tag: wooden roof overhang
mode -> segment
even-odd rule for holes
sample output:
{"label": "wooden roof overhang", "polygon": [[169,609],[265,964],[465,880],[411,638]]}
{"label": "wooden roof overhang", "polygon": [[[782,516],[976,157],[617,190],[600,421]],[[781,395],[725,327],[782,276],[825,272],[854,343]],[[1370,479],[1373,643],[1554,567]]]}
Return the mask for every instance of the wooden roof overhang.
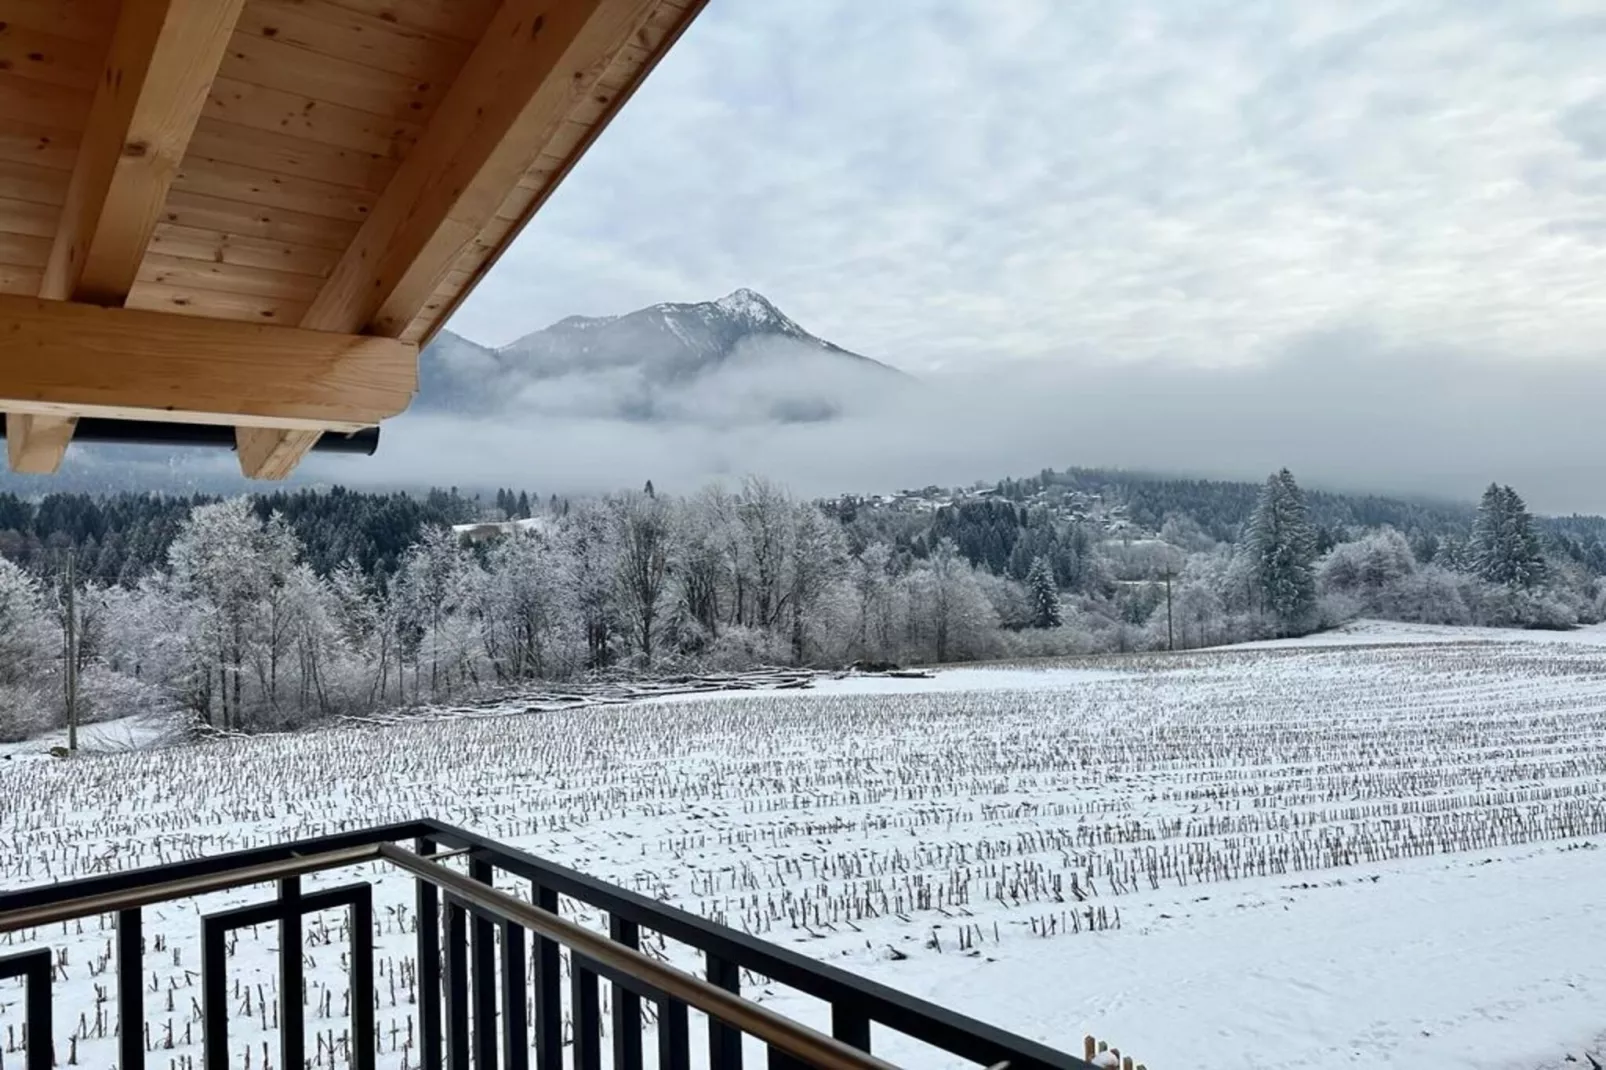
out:
{"label": "wooden roof overhang", "polygon": [[245,475],[271,479],[285,476],[322,434],[358,432],[404,410],[416,389],[418,353],[700,10],[706,0],[0,0],[0,401],[10,466],[22,472],[54,472],[81,417],[231,426]]}

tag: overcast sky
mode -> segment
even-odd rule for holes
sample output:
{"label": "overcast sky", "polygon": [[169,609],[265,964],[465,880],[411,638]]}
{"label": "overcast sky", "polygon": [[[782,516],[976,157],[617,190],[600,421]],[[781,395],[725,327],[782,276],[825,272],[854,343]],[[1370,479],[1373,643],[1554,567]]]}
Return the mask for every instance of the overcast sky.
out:
{"label": "overcast sky", "polygon": [[[456,332],[496,345],[570,314],[611,314],[665,300],[701,300],[749,285],[816,334],[939,384],[995,380],[1001,371],[1063,390],[1064,440],[1030,442],[996,462],[1035,468],[1089,461],[1254,474],[1285,451],[1325,482],[1463,493],[1489,478],[1541,480],[1548,457],[1569,474],[1529,492],[1549,509],[1606,507],[1606,464],[1593,459],[1592,408],[1606,366],[1606,40],[1606,3],[1127,0],[714,0],[451,323]],[[1311,410],[1310,392],[1337,389],[1348,441],[1301,441],[1302,426],[1271,418],[1253,444],[1225,441],[1210,399],[1247,421],[1261,408]],[[1161,427],[1143,391],[1159,381],[1199,390],[1199,407],[1173,397]],[[1504,420],[1503,398],[1523,399]]]}

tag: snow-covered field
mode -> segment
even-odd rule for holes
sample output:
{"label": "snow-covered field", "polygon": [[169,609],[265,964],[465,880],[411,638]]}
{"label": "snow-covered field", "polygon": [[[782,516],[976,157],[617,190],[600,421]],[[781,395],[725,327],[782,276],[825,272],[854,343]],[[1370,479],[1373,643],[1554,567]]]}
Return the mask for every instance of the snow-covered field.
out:
{"label": "snow-covered field", "polygon": [[[363,728],[62,761],[24,760],[39,743],[0,763],[0,886],[5,888],[427,815],[477,830],[1074,1052],[1086,1032],[1107,1038],[1156,1070],[1184,1067],[1399,1065],[1414,1068],[1559,1066],[1606,1030],[1606,633],[1540,635],[1366,626],[1298,643],[1039,668],[952,670],[928,680],[826,680],[817,689]],[[0,955],[43,943],[66,952],[57,976],[58,1056],[92,1068],[112,1065],[109,947],[109,919],[0,941]],[[153,1068],[198,1056],[199,913],[264,898],[261,888],[158,909],[148,925],[172,935],[145,963],[159,991],[146,995]],[[381,1066],[417,1065],[410,1038],[411,884],[373,866],[308,879],[311,887],[377,880]],[[235,1065],[272,1070],[275,930],[241,931],[230,964]],[[309,1015],[334,1041],[318,1066],[344,1065],[345,988],[339,916],[308,926]],[[824,1025],[824,1008],[772,985],[759,989],[771,1006]],[[877,1033],[877,1049],[909,1066],[947,1065],[919,1046]],[[0,981],[0,1052],[21,1015],[20,986]]]}

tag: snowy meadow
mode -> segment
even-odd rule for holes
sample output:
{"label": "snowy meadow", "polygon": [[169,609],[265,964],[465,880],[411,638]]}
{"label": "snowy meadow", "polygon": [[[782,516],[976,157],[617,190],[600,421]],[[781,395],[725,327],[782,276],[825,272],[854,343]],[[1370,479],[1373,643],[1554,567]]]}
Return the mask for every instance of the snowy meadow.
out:
{"label": "snowy meadow", "polygon": [[[1390,627],[1260,647],[940,673],[934,680],[825,679],[813,691],[727,695],[525,714],[521,707],[440,713],[400,723],[49,760],[38,743],[10,748],[0,766],[0,887],[10,888],[426,816],[458,824],[1076,1053],[1086,1032],[1108,1038],[1153,1067],[1307,1066],[1540,1067],[1591,1051],[1606,1022],[1606,911],[1599,907],[1606,839],[1606,636],[1590,631],[1561,636]],[[146,960],[148,1066],[186,1070],[199,1062],[199,914],[267,898],[259,887],[153,909]],[[57,1053],[61,1065],[111,1066],[115,1058],[111,917],[0,938],[0,956],[44,944],[56,949]],[[307,878],[311,888],[375,881],[379,1065],[417,1066],[412,882],[379,866],[362,866]],[[234,1065],[275,1070],[276,927],[241,930],[229,946]],[[306,924],[308,1054],[318,1068],[348,1065],[345,915],[331,912]],[[20,1062],[21,985],[0,981],[0,1065]],[[755,977],[743,988],[784,1012],[824,1025],[824,1006]],[[913,1041],[877,1032],[876,1050],[907,1065],[945,1065]],[[647,943],[671,961],[695,970],[696,955],[655,937]],[[607,919],[565,902],[567,914],[598,927]]]}

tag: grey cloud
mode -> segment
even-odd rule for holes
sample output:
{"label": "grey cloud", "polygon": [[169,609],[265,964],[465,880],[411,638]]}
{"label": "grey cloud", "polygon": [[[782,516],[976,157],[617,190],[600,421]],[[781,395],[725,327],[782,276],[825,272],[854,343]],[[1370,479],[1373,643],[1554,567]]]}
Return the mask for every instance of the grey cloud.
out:
{"label": "grey cloud", "polygon": [[[542,413],[497,422],[407,415],[388,425],[380,455],[357,464],[310,459],[309,473],[349,481],[527,486],[545,492],[592,492],[653,481],[660,487],[685,490],[711,479],[759,472],[783,480],[801,493],[873,492],[932,482],[947,484],[1034,472],[1043,466],[1098,465],[1253,480],[1284,464],[1313,486],[1471,499],[1492,479],[1513,483],[1538,508],[1549,512],[1606,511],[1606,460],[1598,449],[1600,413],[1606,410],[1606,377],[1586,363],[1554,363],[1526,371],[1494,357],[1429,348],[1392,349],[1366,326],[1313,333],[1264,364],[1218,369],[1161,360],[1076,369],[1039,363],[937,378],[918,391],[862,395],[846,417],[827,423],[709,425],[690,421],[702,400],[712,412],[731,402],[721,385],[705,400],[689,389],[676,395],[680,418],[645,424]],[[760,373],[752,368],[744,386],[758,390]]]}
{"label": "grey cloud", "polygon": [[[871,4],[850,0],[715,1],[457,316],[453,329],[493,345],[573,313],[600,314],[754,286],[826,339],[932,379],[981,379],[964,410],[855,419],[825,442],[803,427],[755,440],[549,421],[535,437],[581,479],[670,463],[692,471],[768,467],[823,491],[861,480],[940,478],[939,459],[977,477],[1082,459],[1174,469],[1184,464],[1250,475],[1284,460],[1353,483],[1429,489],[1440,475],[1458,489],[1510,468],[1588,453],[1579,398],[1600,398],[1584,369],[1606,335],[1606,242],[1606,130],[1597,101],[1606,19],[1574,6],[1377,0],[1217,3],[924,0]],[[1496,419],[1492,403],[1458,378],[1501,383],[1521,404]],[[1255,418],[1252,398],[1288,399],[1299,420]],[[987,381],[1060,392],[1054,406]],[[1021,405],[1054,431],[1017,433]],[[487,429],[483,454],[525,441]],[[1556,485],[1552,506],[1594,493]],[[1400,395],[1376,401],[1371,383]]]}

